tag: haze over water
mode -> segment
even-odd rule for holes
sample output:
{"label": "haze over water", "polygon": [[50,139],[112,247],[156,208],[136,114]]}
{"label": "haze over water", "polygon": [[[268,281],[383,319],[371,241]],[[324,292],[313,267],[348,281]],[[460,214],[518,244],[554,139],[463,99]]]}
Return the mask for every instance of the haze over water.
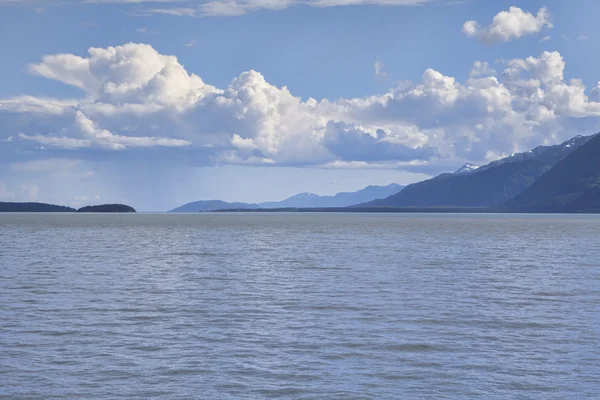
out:
{"label": "haze over water", "polygon": [[231,399],[248,398],[318,399],[463,399],[576,399],[600,397],[600,215],[479,215],[235,213],[231,214],[157,215],[0,214],[0,397],[20,399],[83,398]]}

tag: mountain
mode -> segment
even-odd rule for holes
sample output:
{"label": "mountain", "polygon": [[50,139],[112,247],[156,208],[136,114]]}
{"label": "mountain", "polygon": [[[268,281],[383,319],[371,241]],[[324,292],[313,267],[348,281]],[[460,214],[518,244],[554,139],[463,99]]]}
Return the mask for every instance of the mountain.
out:
{"label": "mountain", "polygon": [[461,168],[454,172],[455,175],[462,174],[470,173],[475,171],[480,167],[469,163],[465,163]]}
{"label": "mountain", "polygon": [[268,202],[259,204],[259,208],[306,208],[329,207],[345,207],[379,199],[382,199],[399,192],[403,189],[403,186],[396,184],[392,184],[385,186],[370,186],[355,192],[342,192],[332,196],[320,196],[310,193],[304,193],[296,195],[280,202]]}
{"label": "mountain", "polygon": [[79,213],[135,213],[136,211],[135,209],[129,206],[120,204],[103,204],[105,205],[88,206],[81,208],[76,211]]}
{"label": "mountain", "polygon": [[480,168],[482,170],[488,169],[508,163],[515,162],[525,161],[534,159],[548,165],[554,165],[563,159],[577,148],[591,140],[595,135],[586,136],[578,135],[559,145],[547,146],[539,146],[529,151],[522,153],[516,153],[512,154],[508,157],[498,160]]}
{"label": "mountain", "polygon": [[318,201],[322,197],[313,193],[300,193],[282,201],[276,202],[267,202],[256,204],[260,208],[281,208],[304,207],[300,204],[310,204]]}
{"label": "mountain", "polygon": [[600,135],[597,135],[586,143],[578,148],[559,162],[526,190],[508,201],[506,205],[516,211],[549,212],[600,212]]}
{"label": "mountain", "polygon": [[209,211],[231,209],[241,209],[294,208],[342,207],[345,207],[384,198],[401,191],[404,187],[397,184],[392,184],[385,186],[370,186],[355,192],[345,192],[339,193],[333,196],[321,196],[311,193],[301,193],[279,202],[267,202],[255,204],[245,203],[228,203],[220,200],[198,201],[186,204],[171,211],[172,212],[190,212]]}
{"label": "mountain", "polygon": [[4,202],[0,202],[0,212],[75,212],[76,210],[72,208],[68,207],[48,204],[42,203],[24,203]]}
{"label": "mountain", "polygon": [[203,200],[201,201],[191,202],[183,205],[170,211],[170,212],[185,213],[190,213],[212,211],[216,210],[231,209],[255,209],[260,207],[256,204],[242,203],[230,203],[219,200]]}
{"label": "mountain", "polygon": [[516,196],[524,191],[555,165],[593,137],[578,136],[559,145],[551,146],[540,146],[530,151],[523,153],[518,153],[468,172],[443,174],[431,179],[410,185],[397,194],[384,199],[360,205],[368,207],[378,206],[383,207],[478,207],[501,206],[509,199]]}

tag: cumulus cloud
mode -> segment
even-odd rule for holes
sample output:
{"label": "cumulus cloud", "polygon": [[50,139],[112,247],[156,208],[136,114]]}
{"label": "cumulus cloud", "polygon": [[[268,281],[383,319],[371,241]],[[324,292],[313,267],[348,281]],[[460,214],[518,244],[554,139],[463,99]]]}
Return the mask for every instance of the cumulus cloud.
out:
{"label": "cumulus cloud", "polygon": [[474,78],[472,77],[491,76],[496,75],[497,71],[490,67],[489,63],[487,62],[476,61],[473,65],[471,72],[469,73],[469,77]]}
{"label": "cumulus cloud", "polygon": [[550,18],[550,14],[546,8],[541,8],[536,15],[524,11],[518,7],[513,6],[507,11],[502,11],[497,14],[490,25],[485,27],[480,27],[477,21],[472,20],[465,22],[462,28],[463,33],[469,37],[474,37],[486,43],[507,42],[520,38],[524,36],[540,32],[543,28],[553,28]]}
{"label": "cumulus cloud", "polygon": [[105,129],[98,128],[96,123],[91,120],[80,111],[76,111],[75,125],[85,137],[87,137],[90,143],[96,143],[105,148],[116,150],[121,150],[127,147],[150,147],[154,146],[177,147],[190,145],[191,143],[185,140],[171,138],[151,137],[137,137],[116,135]]}
{"label": "cumulus cloud", "polygon": [[454,167],[465,161],[481,163],[517,151],[523,151],[542,143],[554,143],[571,136],[574,119],[600,117],[597,88],[588,93],[581,80],[564,80],[565,61],[559,52],[544,52],[538,56],[505,61],[494,68],[486,61],[476,61],[465,82],[428,68],[418,82],[400,85],[386,93],[358,98],[333,100],[300,99],[286,87],[276,87],[257,71],[245,71],[221,89],[207,84],[198,76],[187,71],[175,57],[160,54],[150,46],[139,43],[102,49],[91,48],[87,57],[70,54],[49,55],[30,67],[31,72],[81,89],[81,98],[64,100],[24,96],[0,101],[0,119],[4,128],[0,137],[4,142],[2,151],[42,152],[45,158],[64,158],[65,152],[79,158],[91,151],[99,158],[104,153],[128,153],[128,148],[153,149],[152,157],[202,165],[221,164],[348,167],[367,166],[434,172]]}
{"label": "cumulus cloud", "polygon": [[[404,127],[402,131],[393,132],[388,129],[371,129],[342,122],[329,122],[326,127],[324,142],[326,148],[339,157],[341,161],[362,161],[366,162],[381,161],[396,161],[429,160],[435,153],[435,149],[420,145],[427,142],[426,136],[420,133],[415,126]],[[415,147],[415,138],[421,142]]]}
{"label": "cumulus cloud", "polygon": [[44,57],[41,63],[29,65],[31,73],[78,87],[91,96],[93,100],[109,103],[142,103],[177,104],[182,106],[194,102],[217,89],[204,83],[197,75],[188,73],[175,57],[160,54],[149,45],[131,43],[121,46],[89,49],[89,58],[68,54],[49,55]]}

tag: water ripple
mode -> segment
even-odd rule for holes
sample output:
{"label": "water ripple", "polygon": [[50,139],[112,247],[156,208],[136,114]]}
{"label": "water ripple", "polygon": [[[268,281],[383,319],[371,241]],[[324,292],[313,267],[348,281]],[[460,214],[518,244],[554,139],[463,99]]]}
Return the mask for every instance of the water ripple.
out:
{"label": "water ripple", "polygon": [[402,399],[530,399],[591,399],[600,397],[600,254],[600,220],[598,216],[282,214],[249,214],[179,215],[0,215],[0,398],[213,399]]}

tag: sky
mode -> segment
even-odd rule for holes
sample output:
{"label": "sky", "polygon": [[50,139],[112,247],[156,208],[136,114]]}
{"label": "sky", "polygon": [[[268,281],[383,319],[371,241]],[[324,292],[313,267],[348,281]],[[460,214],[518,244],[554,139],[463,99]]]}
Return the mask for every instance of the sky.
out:
{"label": "sky", "polygon": [[595,22],[600,6],[596,0],[503,1],[493,0],[0,0],[0,201],[37,201],[74,206],[118,202],[127,203],[142,211],[164,211],[190,201],[216,199],[251,202],[280,200],[304,191],[324,195],[357,190],[369,185],[408,184],[460,168],[466,161],[480,166],[513,153],[600,131],[600,88],[599,57],[600,29]]}

